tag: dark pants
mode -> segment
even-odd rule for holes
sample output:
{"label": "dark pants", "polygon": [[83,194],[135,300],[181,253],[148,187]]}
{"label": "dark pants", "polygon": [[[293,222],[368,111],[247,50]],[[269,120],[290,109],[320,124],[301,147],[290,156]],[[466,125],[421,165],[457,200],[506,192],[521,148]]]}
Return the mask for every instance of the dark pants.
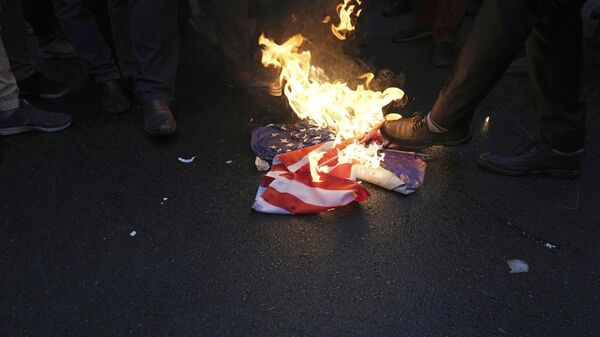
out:
{"label": "dark pants", "polygon": [[425,29],[432,29],[435,38],[437,42],[443,42],[456,43],[459,35],[459,28],[466,11],[468,0],[419,0],[417,4],[417,8],[415,20],[415,27]]}
{"label": "dark pants", "polygon": [[541,138],[558,150],[569,151],[582,148],[585,140],[585,112],[579,96],[580,92],[582,36],[581,10],[584,0],[561,1],[493,0],[486,0],[483,5],[461,52],[454,70],[439,95],[430,114],[432,121],[446,129],[462,128],[469,124],[473,118],[474,110],[500,79],[511,62],[525,43],[528,61],[530,81],[533,89],[535,108],[539,118],[541,130]]}
{"label": "dark pants", "polygon": [[177,19],[177,0],[107,0],[108,11],[118,62],[115,61],[110,48],[100,33],[92,11],[91,0],[53,0],[57,15],[65,32],[80,54],[84,71],[97,81],[101,81],[134,75],[136,95],[141,102],[156,100],[172,100],[174,96],[175,80],[179,54],[179,39]]}
{"label": "dark pants", "polygon": [[2,7],[0,14],[0,20],[2,28],[0,32],[10,64],[10,69],[17,82],[21,81],[34,74],[36,70],[29,51],[27,47],[27,39],[25,33],[25,23],[21,3],[19,0],[0,0],[0,4]]}
{"label": "dark pants", "polygon": [[36,36],[55,35],[59,24],[56,17],[50,0],[21,0],[25,18],[32,28]]}

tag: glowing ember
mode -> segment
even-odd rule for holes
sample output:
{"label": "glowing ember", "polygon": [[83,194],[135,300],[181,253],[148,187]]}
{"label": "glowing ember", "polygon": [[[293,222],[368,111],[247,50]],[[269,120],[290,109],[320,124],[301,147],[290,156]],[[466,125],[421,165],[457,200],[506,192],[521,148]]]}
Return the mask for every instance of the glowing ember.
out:
{"label": "glowing ember", "polygon": [[[340,22],[337,26],[334,24],[331,25],[331,31],[338,39],[342,40],[346,40],[346,35],[355,30],[355,26],[352,21],[352,17],[359,17],[362,12],[362,9],[359,9],[355,12],[358,6],[351,4],[352,0],[344,0],[344,2],[340,4],[336,7],[336,10],[340,19]],[[362,1],[360,0],[356,0],[357,5],[361,5]],[[325,18],[324,23],[329,23],[330,19]]]}

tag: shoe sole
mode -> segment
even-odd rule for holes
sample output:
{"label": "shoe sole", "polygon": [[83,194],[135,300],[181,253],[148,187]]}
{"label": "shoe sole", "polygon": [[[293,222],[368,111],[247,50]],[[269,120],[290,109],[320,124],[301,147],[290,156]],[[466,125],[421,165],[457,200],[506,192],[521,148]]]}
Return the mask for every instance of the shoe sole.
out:
{"label": "shoe sole", "polygon": [[111,109],[104,106],[102,106],[103,110],[104,110],[112,114],[120,114],[126,112],[130,110],[132,105],[131,102],[127,105],[127,106],[120,109]]}
{"label": "shoe sole", "polygon": [[426,144],[412,145],[403,144],[404,140],[396,142],[393,137],[389,137],[382,132],[383,135],[393,143],[398,146],[405,149],[410,150],[421,150],[429,147],[436,146],[441,146],[450,147],[461,146],[467,144],[473,138],[473,134],[470,129],[468,133],[464,138],[454,141],[438,142]]}
{"label": "shoe sole", "polygon": [[405,38],[392,38],[392,41],[395,42],[401,43],[404,42],[409,42],[421,39],[427,38],[433,36],[433,32],[429,31],[425,32],[423,32],[418,34],[411,37]]}
{"label": "shoe sole", "polygon": [[177,128],[176,126],[171,129],[170,129],[150,130],[145,128],[144,129],[147,134],[151,136],[155,136],[159,137],[170,136],[174,135],[176,132]]}
{"label": "shoe sole", "polygon": [[479,167],[494,173],[507,176],[511,176],[515,177],[533,175],[549,175],[561,179],[575,179],[579,177],[582,171],[578,170],[551,169],[519,171],[500,168],[480,159],[479,159],[477,163]]}
{"label": "shoe sole", "polygon": [[25,126],[9,128],[0,129],[0,136],[9,136],[18,134],[23,133],[35,131],[40,132],[49,133],[61,131],[69,127],[73,123],[69,121],[69,123],[62,126],[51,128],[43,127],[29,126]]}
{"label": "shoe sole", "polygon": [[64,97],[70,93],[71,92],[70,88],[66,88],[62,91],[57,93],[36,93],[25,91],[21,91],[20,94],[23,95],[37,95],[42,98],[51,99],[55,99]]}

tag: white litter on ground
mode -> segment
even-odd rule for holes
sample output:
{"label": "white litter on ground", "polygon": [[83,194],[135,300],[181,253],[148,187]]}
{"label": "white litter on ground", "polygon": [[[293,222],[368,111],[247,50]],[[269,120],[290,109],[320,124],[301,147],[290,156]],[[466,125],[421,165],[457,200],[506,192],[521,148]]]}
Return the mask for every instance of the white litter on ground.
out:
{"label": "white litter on ground", "polygon": [[514,259],[512,260],[507,260],[507,262],[511,270],[510,273],[525,273],[529,271],[529,267],[527,263],[527,262],[518,259]]}
{"label": "white litter on ground", "polygon": [[135,231],[131,231],[130,234],[130,236],[133,237],[138,233],[134,230]]}
{"label": "white litter on ground", "polygon": [[557,246],[553,244],[546,242],[545,244],[544,242],[544,247],[548,249],[553,249],[557,248]]}
{"label": "white litter on ground", "polygon": [[183,163],[188,164],[192,163],[196,158],[195,155],[194,157],[187,159],[179,157],[178,160]]}
{"label": "white litter on ground", "polygon": [[270,169],[270,165],[268,162],[257,156],[255,160],[255,163],[257,170],[262,171],[267,171]]}
{"label": "white litter on ground", "polygon": [[232,160],[229,160],[224,163],[228,164],[231,164],[232,162]]}
{"label": "white litter on ground", "polygon": [[167,201],[168,199],[169,198],[165,197],[164,196],[163,201]]}

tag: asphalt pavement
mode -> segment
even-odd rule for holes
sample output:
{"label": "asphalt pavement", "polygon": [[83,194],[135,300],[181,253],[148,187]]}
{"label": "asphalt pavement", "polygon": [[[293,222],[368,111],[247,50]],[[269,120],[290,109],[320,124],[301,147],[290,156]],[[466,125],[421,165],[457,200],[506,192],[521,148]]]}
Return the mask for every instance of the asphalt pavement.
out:
{"label": "asphalt pavement", "polygon": [[[216,78],[218,65],[202,41],[184,40],[175,105],[179,130],[177,138],[159,142],[144,136],[140,110],[116,116],[101,111],[94,87],[78,70],[77,59],[51,63],[54,76],[71,82],[76,91],[62,101],[31,100],[47,108],[72,113],[76,122],[66,131],[55,134],[27,134],[0,139],[0,336],[430,336],[598,336],[600,297],[600,174],[600,117],[600,69],[594,68],[586,51],[582,92],[589,110],[584,174],[579,180],[567,181],[543,177],[510,178],[494,175],[476,168],[478,154],[492,150],[508,151],[537,134],[527,77],[504,77],[479,107],[472,127],[478,131],[487,115],[491,118],[488,132],[480,132],[463,148],[432,148],[438,159],[429,162],[424,187],[407,197],[368,185],[371,197],[365,202],[314,216],[278,216],[255,213],[250,208],[262,174],[256,170],[249,143],[250,121],[262,108],[240,90],[223,86]],[[389,42],[390,33],[408,20],[380,19],[377,6],[368,16],[361,56],[375,67],[405,73],[409,104],[403,111],[427,111],[450,70],[431,65],[432,39],[402,45]],[[506,260],[521,259],[530,265],[527,273],[511,273]],[[192,164],[181,163],[177,157],[198,157]]]}

